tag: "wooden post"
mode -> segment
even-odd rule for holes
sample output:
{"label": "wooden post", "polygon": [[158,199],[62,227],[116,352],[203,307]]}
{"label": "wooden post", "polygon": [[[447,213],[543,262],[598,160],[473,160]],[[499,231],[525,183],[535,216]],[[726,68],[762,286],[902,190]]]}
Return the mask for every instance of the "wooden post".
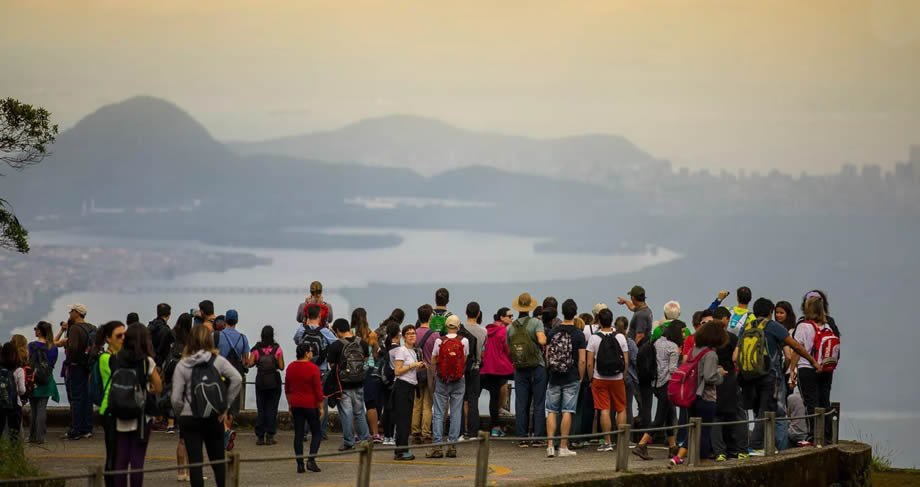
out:
{"label": "wooden post", "polygon": [[835,446],[839,443],[839,416],[835,415],[832,418],[832,441]]}
{"label": "wooden post", "polygon": [[359,461],[357,487],[369,487],[370,483],[373,443],[370,441],[364,441],[359,444],[360,455],[359,453]]}
{"label": "wooden post", "polygon": [[104,487],[104,470],[103,466],[99,465],[92,466],[88,466],[88,470],[91,476],[88,479],[88,487]]}
{"label": "wooden post", "polygon": [[764,424],[764,433],[763,437],[764,445],[764,456],[774,456],[776,453],[776,413],[773,411],[767,411],[765,414],[766,421]]}
{"label": "wooden post", "polygon": [[815,419],[815,426],[814,433],[815,443],[816,447],[820,448],[825,445],[825,423],[826,419],[825,414],[825,408],[815,408],[815,413],[817,416]]}
{"label": "wooden post", "polygon": [[244,374],[242,386],[240,390],[239,396],[240,402],[240,411],[246,410],[246,396],[247,382]]}
{"label": "wooden post", "polygon": [[689,418],[688,450],[689,462],[690,466],[698,466],[700,463],[700,456],[702,419],[698,417]]}
{"label": "wooden post", "polygon": [[228,457],[229,461],[226,465],[227,469],[227,484],[231,487],[239,487],[240,483],[240,454],[234,451],[229,453]]}
{"label": "wooden post", "polygon": [[490,432],[480,431],[477,453],[477,459],[474,486],[477,487],[486,487],[488,480],[489,466]]}
{"label": "wooden post", "polygon": [[623,424],[617,431],[617,439],[616,464],[615,471],[620,472],[626,472],[628,469],[629,453],[629,441],[631,430],[631,426],[627,424]]}

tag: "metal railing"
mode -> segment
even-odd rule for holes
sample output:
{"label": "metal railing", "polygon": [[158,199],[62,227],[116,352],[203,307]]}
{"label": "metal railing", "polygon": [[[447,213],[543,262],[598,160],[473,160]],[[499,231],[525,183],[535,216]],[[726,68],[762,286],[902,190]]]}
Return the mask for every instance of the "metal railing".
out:
{"label": "metal railing", "polygon": [[[819,448],[826,446],[824,435],[827,416],[831,416],[832,426],[832,443],[837,444],[839,436],[839,422],[838,411],[816,408],[814,414],[802,416],[777,418],[775,412],[767,412],[763,418],[725,422],[705,423],[698,417],[690,417],[688,423],[671,426],[635,429],[628,425],[623,425],[616,430],[595,433],[548,437],[493,437],[487,432],[479,432],[478,437],[465,440],[418,445],[412,445],[413,448],[431,448],[477,442],[477,459],[475,467],[474,487],[484,487],[488,484],[490,441],[501,441],[506,442],[572,440],[598,438],[609,435],[617,436],[615,472],[624,472],[628,471],[630,452],[630,435],[636,433],[650,433],[688,428],[687,450],[688,462],[692,467],[700,465],[702,427],[764,423],[764,457],[776,456],[775,433],[776,423],[780,421],[804,420],[814,418],[815,446]],[[225,459],[178,466],[148,468],[136,470],[105,471],[101,465],[88,466],[89,473],[58,476],[49,476],[0,480],[0,486],[31,485],[47,482],[86,479],[89,487],[103,487],[105,476],[161,472],[223,464],[228,465],[226,483],[230,487],[240,487],[240,464],[245,463],[258,463],[359,455],[356,487],[369,487],[373,455],[374,451],[391,451],[408,449],[408,446],[376,446],[370,441],[363,441],[354,449],[341,452],[275,457],[250,458],[242,459],[238,452],[231,452]]]}

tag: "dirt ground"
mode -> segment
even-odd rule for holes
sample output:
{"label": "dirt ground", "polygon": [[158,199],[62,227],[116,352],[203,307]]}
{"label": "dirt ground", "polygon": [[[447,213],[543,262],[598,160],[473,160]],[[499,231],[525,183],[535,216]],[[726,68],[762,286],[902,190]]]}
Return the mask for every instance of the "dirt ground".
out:
{"label": "dirt ground", "polygon": [[920,470],[898,469],[888,471],[872,473],[872,483],[873,487],[920,487]]}

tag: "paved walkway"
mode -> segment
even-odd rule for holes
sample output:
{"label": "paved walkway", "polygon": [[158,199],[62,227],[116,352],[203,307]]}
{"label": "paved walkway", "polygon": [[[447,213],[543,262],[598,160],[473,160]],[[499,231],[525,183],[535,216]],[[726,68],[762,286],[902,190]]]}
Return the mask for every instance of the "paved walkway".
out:
{"label": "paved walkway", "polygon": [[[615,464],[615,452],[596,452],[595,447],[578,450],[578,457],[547,459],[545,449],[521,448],[510,442],[490,442],[490,485],[525,484],[535,479],[583,472],[608,470],[613,476]],[[411,485],[468,486],[473,483],[477,444],[459,445],[457,458],[426,459],[422,450],[412,449],[417,459],[411,462],[395,462],[390,451],[375,453],[372,471],[372,486]],[[241,464],[241,485],[349,487],[356,485],[358,455],[342,457],[324,458],[316,460],[323,472],[298,474],[294,461]],[[105,451],[100,429],[98,435],[88,440],[66,441],[57,439],[64,430],[48,432],[48,442],[43,445],[28,445],[25,454],[47,474],[61,475],[85,472],[88,466],[103,464]],[[250,430],[238,433],[235,449],[243,459],[293,455],[291,432],[282,432],[276,437],[279,443],[273,446],[255,446],[255,436]],[[174,466],[177,436],[153,432],[148,449],[146,467]],[[650,449],[656,460],[644,461],[633,455],[630,459],[630,470],[648,472],[667,468],[665,450]],[[177,486],[176,472],[149,473],[145,478],[145,485],[160,486]],[[333,434],[322,444],[321,453],[336,451],[341,442],[341,434]],[[214,485],[209,468],[205,468],[206,485]],[[85,485],[85,481],[71,481],[68,485]],[[725,465],[738,465],[734,459]],[[765,459],[750,459],[745,461],[761,461]]]}

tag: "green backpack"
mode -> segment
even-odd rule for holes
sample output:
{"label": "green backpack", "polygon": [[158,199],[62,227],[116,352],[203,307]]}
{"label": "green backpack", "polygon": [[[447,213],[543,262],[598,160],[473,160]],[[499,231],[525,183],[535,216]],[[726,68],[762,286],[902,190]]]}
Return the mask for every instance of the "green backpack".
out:
{"label": "green backpack", "polygon": [[526,326],[528,321],[533,318],[528,317],[516,320],[511,325],[514,330],[510,340],[510,353],[512,362],[515,368],[532,368],[540,365],[540,351],[533,339],[531,338]]}
{"label": "green backpack", "polygon": [[770,369],[770,358],[764,330],[767,323],[767,319],[761,319],[753,321],[743,328],[739,341],[739,349],[738,360],[741,374],[745,379],[750,380],[760,378],[767,375]]}
{"label": "green backpack", "polygon": [[433,313],[430,319],[429,326],[430,329],[443,335],[447,333],[446,324],[446,319],[453,314],[448,311],[443,314]]}

